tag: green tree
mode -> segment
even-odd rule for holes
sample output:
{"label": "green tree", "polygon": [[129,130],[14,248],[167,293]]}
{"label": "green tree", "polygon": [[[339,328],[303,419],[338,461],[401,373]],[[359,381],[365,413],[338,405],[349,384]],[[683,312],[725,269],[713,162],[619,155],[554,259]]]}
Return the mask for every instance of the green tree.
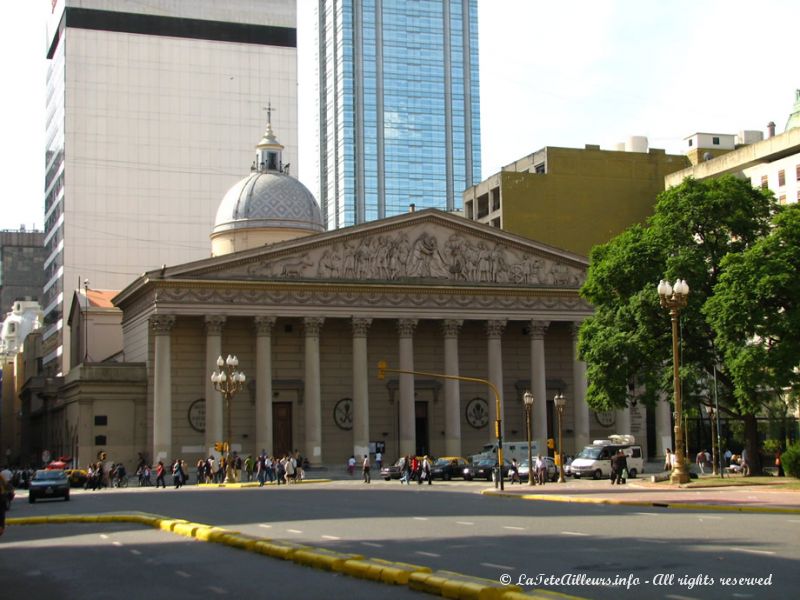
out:
{"label": "green tree", "polygon": [[800,205],[795,204],[784,209],[775,217],[772,232],[741,253],[728,255],[722,261],[722,273],[711,297],[705,305],[704,311],[716,334],[717,345],[723,355],[732,380],[734,396],[741,410],[755,412],[765,403],[787,391],[794,397],[800,385],[800,309]]}
{"label": "green tree", "polygon": [[[685,279],[691,288],[687,306],[681,313],[681,371],[684,406],[700,401],[709,402],[709,384],[716,364],[719,401],[723,412],[744,420],[751,439],[756,442],[755,405],[741,407],[734,396],[734,386],[722,354],[715,341],[716,335],[703,310],[720,278],[724,257],[744,252],[769,233],[771,220],[777,209],[772,193],[753,188],[748,182],[729,176],[701,181],[686,179],[681,185],[659,194],[654,213],[645,226],[635,225],[607,243],[592,249],[589,272],[581,293],[594,307],[596,313],[581,326],[578,351],[586,362],[589,381],[586,401],[595,411],[625,407],[632,382],[643,391],[637,399],[652,407],[661,393],[672,395],[672,343],[668,312],[660,306],[656,287],[660,279]],[[754,447],[749,456],[758,456]]]}

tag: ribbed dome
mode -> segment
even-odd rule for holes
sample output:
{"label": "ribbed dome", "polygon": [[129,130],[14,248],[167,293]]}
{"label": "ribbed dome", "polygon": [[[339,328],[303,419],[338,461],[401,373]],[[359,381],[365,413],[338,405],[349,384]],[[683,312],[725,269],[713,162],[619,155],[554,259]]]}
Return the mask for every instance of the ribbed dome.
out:
{"label": "ribbed dome", "polygon": [[256,171],[234,185],[225,195],[217,212],[213,234],[245,229],[282,228],[295,229],[310,233],[324,232],[324,228],[319,207],[310,191],[300,182],[287,174],[276,172],[262,172]]}

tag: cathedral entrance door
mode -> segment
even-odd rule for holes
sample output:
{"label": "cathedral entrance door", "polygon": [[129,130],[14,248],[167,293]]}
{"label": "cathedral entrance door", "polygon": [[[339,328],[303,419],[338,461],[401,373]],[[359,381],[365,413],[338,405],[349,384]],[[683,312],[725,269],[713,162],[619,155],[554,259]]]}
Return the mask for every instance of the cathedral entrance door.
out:
{"label": "cathedral entrance door", "polygon": [[428,406],[427,401],[415,401],[415,421],[416,453],[417,456],[424,456],[430,454],[429,439]]}
{"label": "cathedral entrance door", "polygon": [[273,402],[272,406],[273,416],[273,447],[272,451],[274,456],[278,457],[293,452],[292,425],[292,402]]}

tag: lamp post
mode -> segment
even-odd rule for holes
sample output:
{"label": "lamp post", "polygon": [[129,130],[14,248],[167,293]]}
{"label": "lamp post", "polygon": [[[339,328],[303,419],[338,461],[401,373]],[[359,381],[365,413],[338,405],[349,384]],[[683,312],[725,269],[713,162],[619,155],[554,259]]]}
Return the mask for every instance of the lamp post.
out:
{"label": "lamp post", "polygon": [[528,485],[531,486],[535,485],[535,480],[533,476],[534,468],[532,460],[532,450],[531,446],[532,440],[532,420],[531,415],[534,402],[534,396],[530,391],[526,391],[523,396],[526,414],[527,435],[528,449]]}
{"label": "lamp post", "polygon": [[678,325],[680,310],[686,306],[689,292],[689,285],[683,280],[677,279],[674,288],[667,280],[661,280],[657,288],[660,299],[661,306],[668,309],[671,317],[673,357],[673,378],[675,411],[674,415],[675,421],[674,429],[675,437],[676,462],[670,477],[670,482],[680,484],[689,482],[690,477],[685,463],[684,438],[679,366],[678,329]]}
{"label": "lamp post", "polygon": [[554,404],[557,410],[558,422],[558,447],[559,483],[567,483],[564,476],[563,457],[562,434],[562,422],[563,414],[566,404],[566,398],[559,392],[554,398]]}
{"label": "lamp post", "polygon": [[227,419],[226,440],[223,448],[226,453],[226,471],[225,482],[233,482],[235,478],[231,457],[232,427],[231,402],[233,396],[243,388],[246,377],[242,371],[238,371],[238,357],[229,355],[226,360],[220,356],[217,361],[218,370],[211,373],[211,380],[215,389],[221,393],[226,403],[226,415]]}
{"label": "lamp post", "polygon": [[715,438],[714,422],[716,415],[716,411],[712,405],[706,405],[706,411],[709,417],[711,433],[712,466],[712,474],[717,477],[719,473],[718,468],[718,462],[717,458],[718,454],[718,450]]}
{"label": "lamp post", "polygon": [[88,294],[89,284],[90,284],[89,280],[84,280],[84,293],[85,307],[83,329],[84,327],[84,356],[83,360],[84,366],[88,361],[88,324],[89,302]]}

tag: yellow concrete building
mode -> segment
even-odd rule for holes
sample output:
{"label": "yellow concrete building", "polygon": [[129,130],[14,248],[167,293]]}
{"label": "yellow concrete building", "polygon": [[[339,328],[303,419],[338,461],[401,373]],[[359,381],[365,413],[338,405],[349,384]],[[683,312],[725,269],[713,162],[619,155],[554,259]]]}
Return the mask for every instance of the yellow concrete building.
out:
{"label": "yellow concrete building", "polygon": [[625,150],[602,150],[597,145],[586,145],[585,149],[547,147],[507,165],[498,173],[465,191],[463,195],[465,218],[489,225],[582,255],[587,256],[594,245],[606,242],[633,224],[642,222],[653,213],[656,196],[664,190],[664,176],[691,165],[686,156],[666,154],[664,150],[647,148],[647,138],[631,138]]}

